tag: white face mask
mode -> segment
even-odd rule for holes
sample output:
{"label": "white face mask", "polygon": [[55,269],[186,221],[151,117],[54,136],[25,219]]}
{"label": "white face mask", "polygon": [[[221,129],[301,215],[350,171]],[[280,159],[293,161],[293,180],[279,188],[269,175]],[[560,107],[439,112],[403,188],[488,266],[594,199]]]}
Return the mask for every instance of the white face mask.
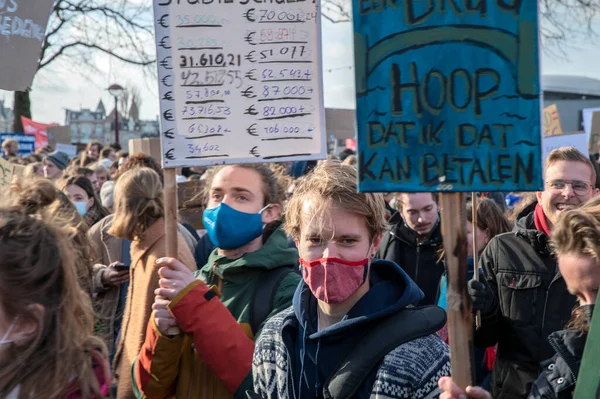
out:
{"label": "white face mask", "polygon": [[6,344],[14,342],[14,340],[11,340],[7,339],[14,326],[16,323],[17,319],[15,318],[4,335],[0,340],[0,345],[2,344]]}

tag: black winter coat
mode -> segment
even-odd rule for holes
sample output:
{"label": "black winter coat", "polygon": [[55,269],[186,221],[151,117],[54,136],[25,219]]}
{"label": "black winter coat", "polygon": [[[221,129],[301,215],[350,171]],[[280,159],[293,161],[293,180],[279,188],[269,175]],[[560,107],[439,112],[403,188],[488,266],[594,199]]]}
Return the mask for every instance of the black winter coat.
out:
{"label": "black winter coat", "polygon": [[582,332],[569,330],[563,330],[552,333],[548,338],[550,345],[556,350],[556,355],[551,359],[542,364],[543,372],[534,383],[528,399],[572,399],[578,374],[584,350],[587,334]]}
{"label": "black winter coat", "polygon": [[474,333],[475,346],[488,347],[498,343],[497,357],[492,374],[491,390],[493,397],[507,399],[527,398],[532,385],[542,370],[540,363],[554,356],[555,352],[548,342],[548,336],[552,333],[563,329],[570,318],[572,310],[576,303],[576,298],[568,292],[565,282],[559,272],[555,258],[551,254],[546,234],[535,229],[533,215],[535,204],[525,210],[528,214],[518,220],[513,232],[503,234],[493,238],[482,253],[480,265],[483,269],[486,284],[490,287],[497,301],[494,311],[486,315],[482,315],[482,327]]}
{"label": "black winter coat", "polygon": [[418,234],[406,225],[399,213],[395,213],[390,220],[391,230],[384,234],[380,247],[376,255],[376,259],[383,259],[395,262],[402,268],[424,293],[424,298],[418,305],[436,305],[439,292],[439,286],[441,277],[445,271],[444,263],[438,260],[440,256],[439,252],[442,247],[442,238],[439,222],[432,232],[428,240],[418,243]]}

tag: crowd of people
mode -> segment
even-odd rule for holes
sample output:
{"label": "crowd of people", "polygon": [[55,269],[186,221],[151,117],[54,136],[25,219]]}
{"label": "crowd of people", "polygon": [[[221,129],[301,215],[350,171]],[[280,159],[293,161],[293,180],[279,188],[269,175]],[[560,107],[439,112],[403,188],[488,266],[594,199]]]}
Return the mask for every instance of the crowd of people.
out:
{"label": "crowd of people", "polygon": [[200,232],[181,219],[177,228],[178,254],[167,258],[162,170],[152,157],[93,142],[75,158],[49,148],[18,158],[18,142],[2,142],[5,160],[28,166],[1,195],[0,224],[0,397],[13,399],[190,398],[464,398],[563,398],[572,396],[600,282],[600,210],[595,165],[573,146],[556,149],[546,159],[543,190],[534,194],[479,193],[467,200],[467,240],[470,269],[480,268],[479,280],[469,273],[467,286],[474,314],[480,311],[481,327],[473,326],[476,380],[465,392],[451,379],[446,317],[447,274],[440,223],[442,210],[435,193],[358,193],[355,153],[347,149],[336,159],[285,164],[243,164],[179,170],[178,181],[201,180],[203,188],[196,198],[204,207]]}

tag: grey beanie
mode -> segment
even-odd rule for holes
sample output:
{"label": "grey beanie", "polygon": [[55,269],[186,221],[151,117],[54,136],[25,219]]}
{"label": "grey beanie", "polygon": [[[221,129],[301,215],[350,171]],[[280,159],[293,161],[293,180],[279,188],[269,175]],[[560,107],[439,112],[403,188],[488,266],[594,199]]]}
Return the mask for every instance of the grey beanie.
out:
{"label": "grey beanie", "polygon": [[106,181],[102,186],[102,187],[100,191],[100,196],[101,202],[104,207],[109,208],[113,207],[114,203],[114,181]]}
{"label": "grey beanie", "polygon": [[63,152],[59,151],[54,152],[47,155],[47,159],[51,161],[53,163],[61,170],[65,170],[69,162],[69,158],[67,154]]}

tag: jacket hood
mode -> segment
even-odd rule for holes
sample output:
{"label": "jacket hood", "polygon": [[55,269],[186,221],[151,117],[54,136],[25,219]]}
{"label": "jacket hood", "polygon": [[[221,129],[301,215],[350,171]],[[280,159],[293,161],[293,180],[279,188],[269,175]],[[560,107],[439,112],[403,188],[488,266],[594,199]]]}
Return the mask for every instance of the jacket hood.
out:
{"label": "jacket hood", "polygon": [[526,207],[517,215],[515,219],[516,221],[515,225],[514,230],[522,229],[523,230],[535,230],[535,224],[534,226],[533,216],[535,209],[537,205],[537,201],[533,202]]}
{"label": "jacket hood", "polygon": [[298,251],[294,248],[289,248],[286,233],[280,228],[278,228],[269,235],[265,235],[263,245],[259,250],[245,254],[241,257],[236,259],[229,259],[224,256],[218,254],[218,249],[213,250],[209,257],[208,262],[201,270],[201,275],[207,275],[213,273],[213,265],[216,264],[215,270],[219,277],[224,278],[237,274],[247,272],[249,268],[258,271],[262,271],[274,269],[283,266],[296,265],[298,261]]}
{"label": "jacket hood", "polygon": [[543,232],[536,229],[534,221],[534,213],[537,202],[534,202],[527,207],[520,213],[513,230],[516,236],[526,241],[539,253],[544,256],[548,256],[552,253],[552,249],[550,247],[550,241],[548,236]]}
{"label": "jacket hood", "polygon": [[424,295],[419,288],[400,267],[393,262],[385,260],[374,260],[371,265],[370,274],[370,290],[361,298],[341,321],[321,331],[317,331],[317,301],[304,281],[300,283],[296,290],[293,300],[294,312],[301,325],[306,327],[306,332],[310,339],[315,339],[339,334],[358,329],[366,329],[372,323],[395,313],[408,306],[414,305],[423,299]]}

